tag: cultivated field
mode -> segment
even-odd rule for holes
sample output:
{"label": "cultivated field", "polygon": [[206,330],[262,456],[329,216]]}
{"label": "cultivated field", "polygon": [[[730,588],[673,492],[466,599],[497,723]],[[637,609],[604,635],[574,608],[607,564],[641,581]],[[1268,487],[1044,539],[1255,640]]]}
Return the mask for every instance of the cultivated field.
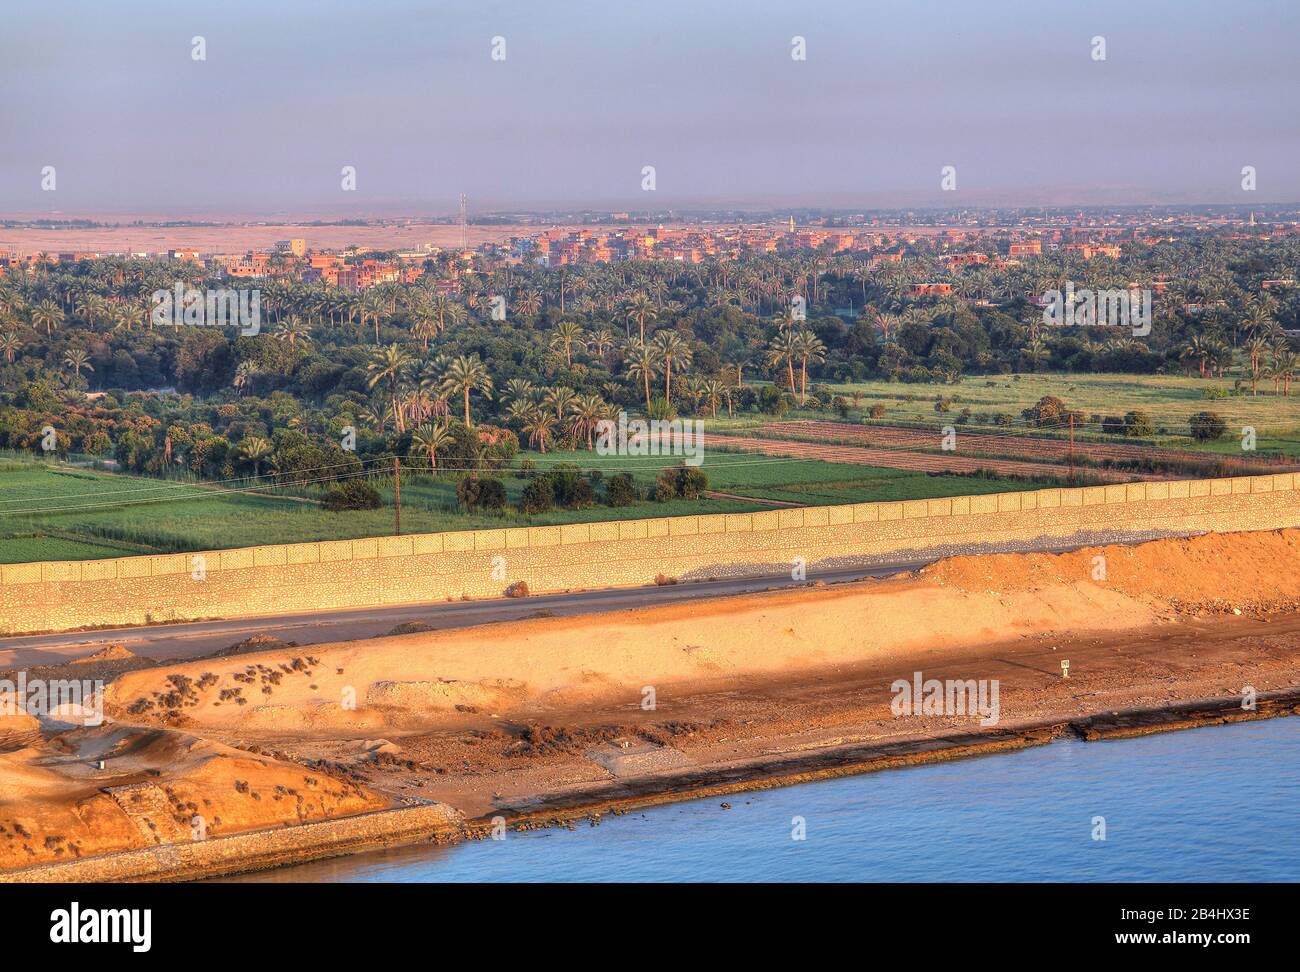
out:
{"label": "cultivated field", "polygon": [[[215,487],[11,460],[0,469],[0,563],[100,558],[142,553],[169,552],[391,535],[394,528],[392,477],[374,480],[386,505],[377,510],[329,512],[319,506],[319,492],[295,490],[293,495],[222,491]],[[526,516],[515,511],[465,513],[456,508],[455,479],[407,473],[402,482],[402,532],[413,533],[763,510],[775,503],[819,505],[1009,491],[1033,487],[1026,481],[939,475],[857,465],[748,456],[739,453],[709,452],[703,465],[711,488],[730,497],[638,503],[623,507],[598,506]],[[640,487],[648,487],[663,467],[676,464],[667,458],[598,457],[591,453],[522,453],[542,470],[567,461],[608,474],[630,471]],[[503,478],[510,502],[516,504],[527,482],[518,471]]]}
{"label": "cultivated field", "polygon": [[[1240,452],[1240,428],[1250,426],[1256,430],[1258,451],[1276,450],[1300,457],[1300,394],[1274,395],[1271,382],[1260,382],[1257,395],[1251,395],[1248,383],[1243,394],[1232,395],[1234,380],[1161,375],[1143,376],[1110,374],[1050,375],[1025,374],[989,377],[972,376],[950,386],[914,385],[877,381],[831,385],[838,395],[859,396],[855,414],[880,403],[886,407],[884,421],[947,424],[967,407],[975,417],[1003,412],[1021,424],[1020,413],[1048,394],[1063,399],[1067,406],[1088,416],[1122,416],[1130,410],[1146,411],[1157,429],[1156,443],[1177,448],[1193,445],[1188,437],[1190,416],[1202,411],[1214,411],[1225,419],[1230,434],[1224,439],[1198,448],[1219,452]],[[1100,427],[1089,425],[1076,428],[1076,439],[1100,434]],[[950,400],[948,413],[937,413],[934,406],[937,395]]]}

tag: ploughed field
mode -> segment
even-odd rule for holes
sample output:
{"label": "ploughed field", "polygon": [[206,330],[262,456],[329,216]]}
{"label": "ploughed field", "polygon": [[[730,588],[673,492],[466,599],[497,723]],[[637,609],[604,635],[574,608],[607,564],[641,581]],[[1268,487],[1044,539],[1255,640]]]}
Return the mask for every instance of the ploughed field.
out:
{"label": "ploughed field", "polygon": [[[1020,434],[970,431],[955,425],[959,454],[1062,463],[1071,461],[1093,464],[1127,464],[1160,463],[1184,470],[1190,476],[1201,474],[1253,475],[1298,469],[1295,463],[1266,458],[1234,457],[1192,450],[1112,443],[1095,443],[1076,438],[1072,446],[1068,439],[1038,437]],[[884,425],[857,425],[841,422],[799,420],[764,424],[759,432],[777,438],[790,438],[820,442],[930,452],[940,452],[940,429],[926,430]]]}

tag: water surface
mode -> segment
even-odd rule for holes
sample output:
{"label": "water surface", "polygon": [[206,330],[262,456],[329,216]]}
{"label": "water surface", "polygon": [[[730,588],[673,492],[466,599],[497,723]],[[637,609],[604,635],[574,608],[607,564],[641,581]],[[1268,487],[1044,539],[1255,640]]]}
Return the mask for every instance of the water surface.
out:
{"label": "water surface", "polygon": [[[657,807],[566,830],[508,832],[506,839],[399,848],[289,867],[230,880],[335,882],[664,881],[1300,881],[1300,718],[1292,717],[1104,742],[1065,740],[1027,750]],[[1105,840],[1094,840],[1095,817],[1105,817]],[[793,840],[797,818],[804,821],[805,840]]]}

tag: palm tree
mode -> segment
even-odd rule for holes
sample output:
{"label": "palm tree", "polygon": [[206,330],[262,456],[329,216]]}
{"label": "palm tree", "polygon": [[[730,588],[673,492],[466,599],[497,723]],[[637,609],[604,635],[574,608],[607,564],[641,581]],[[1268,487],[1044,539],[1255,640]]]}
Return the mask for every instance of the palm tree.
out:
{"label": "palm tree", "polygon": [[711,417],[716,417],[718,409],[723,398],[727,396],[728,390],[721,381],[715,378],[711,378],[704,382],[701,387],[702,399],[709,409]]}
{"label": "palm tree", "polygon": [[242,361],[236,368],[232,381],[233,386],[238,393],[242,394],[250,385],[257,373],[257,369],[251,361]]}
{"label": "palm tree", "polygon": [[45,326],[47,333],[47,337],[51,335],[53,329],[58,327],[64,322],[64,313],[62,309],[55,301],[47,299],[40,302],[31,308],[30,316],[33,327]]}
{"label": "palm tree", "polygon": [[413,362],[411,356],[394,343],[385,347],[375,349],[367,364],[368,380],[368,387],[373,389],[377,384],[388,382],[393,418],[399,432],[405,431],[404,417],[398,405],[400,384]]}
{"label": "palm tree", "polygon": [[1206,339],[1200,336],[1194,336],[1180,353],[1180,358],[1187,359],[1194,359],[1198,361],[1200,378],[1204,378],[1206,374],[1207,362],[1213,352],[1210,345]]}
{"label": "palm tree", "polygon": [[250,436],[242,440],[239,446],[239,453],[244,460],[252,465],[254,479],[259,476],[262,461],[270,457],[273,451],[273,446],[264,437]]}
{"label": "palm tree", "polygon": [[575,398],[570,407],[574,437],[580,438],[585,436],[588,450],[593,448],[593,435],[600,422],[608,417],[609,408],[599,395],[593,394]]}
{"label": "palm tree", "polygon": [[655,335],[654,342],[654,348],[664,365],[665,383],[665,398],[671,402],[672,363],[676,359],[683,367],[691,362],[691,352],[689,347],[676,330],[664,330]]}
{"label": "palm tree", "polygon": [[542,399],[542,404],[554,412],[558,423],[563,422],[565,414],[577,397],[576,393],[570,388],[566,386],[557,386],[547,390]]}
{"label": "palm tree", "polygon": [[554,344],[562,347],[566,362],[566,366],[572,367],[572,347],[575,342],[581,342],[583,331],[577,322],[569,320],[563,320],[557,326],[553,338]]}
{"label": "palm tree", "polygon": [[450,395],[463,394],[465,424],[471,427],[470,410],[470,395],[472,391],[477,390],[490,400],[493,386],[492,380],[485,365],[476,352],[468,356],[462,355],[452,361],[444,378],[443,387]]}
{"label": "palm tree", "polygon": [[800,330],[794,337],[793,348],[796,355],[800,357],[801,367],[800,406],[806,402],[807,369],[809,360],[819,362],[825,359],[826,348],[823,342],[812,332],[805,330]]}
{"label": "palm tree", "polygon": [[309,328],[305,321],[299,315],[291,315],[277,324],[275,331],[275,338],[287,343],[292,347],[296,346],[299,340],[307,343],[311,341]]}
{"label": "palm tree", "polygon": [[12,364],[18,351],[22,348],[23,343],[16,331],[8,331],[0,336],[0,352],[3,352],[7,363]]}
{"label": "palm tree", "polygon": [[379,324],[384,312],[386,304],[381,293],[374,290],[370,290],[363,294],[360,300],[360,314],[362,327],[368,318],[373,321],[376,345],[379,343]]}
{"label": "palm tree", "polygon": [[630,323],[635,320],[638,325],[640,341],[645,341],[645,327],[647,320],[654,321],[657,316],[657,310],[653,301],[644,293],[638,292],[631,295],[625,306],[625,313],[628,324],[627,333],[630,337]]}
{"label": "palm tree", "polygon": [[523,429],[530,443],[536,446],[543,455],[546,451],[546,443],[550,437],[555,424],[555,420],[549,411],[530,404],[521,416]]}
{"label": "palm tree", "polygon": [[635,380],[639,378],[643,384],[646,406],[650,407],[650,381],[658,372],[658,358],[655,350],[640,339],[632,338],[625,353],[625,359],[628,375]]}
{"label": "palm tree", "polygon": [[779,367],[783,361],[787,371],[791,393],[795,387],[793,368],[793,361],[796,351],[794,339],[788,330],[783,329],[776,334],[769,344],[766,356],[766,361],[769,367]]}
{"label": "palm tree", "polygon": [[440,315],[438,311],[428,303],[422,302],[415,309],[413,313],[413,333],[421,340],[423,349],[427,353],[430,340],[437,337],[443,326],[444,315]]}
{"label": "palm tree", "polygon": [[422,424],[413,433],[412,442],[415,447],[428,455],[431,469],[436,472],[437,451],[444,449],[454,440],[447,423],[443,422],[434,425]]}
{"label": "palm tree", "polygon": [[63,364],[74,371],[75,380],[79,382],[83,370],[93,372],[94,368],[89,362],[88,352],[81,348],[71,348],[64,354]]}

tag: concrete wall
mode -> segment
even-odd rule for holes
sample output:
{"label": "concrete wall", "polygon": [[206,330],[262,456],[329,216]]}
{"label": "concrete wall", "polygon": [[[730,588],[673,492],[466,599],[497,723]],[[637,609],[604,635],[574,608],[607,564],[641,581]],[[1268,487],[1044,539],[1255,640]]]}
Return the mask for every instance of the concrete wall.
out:
{"label": "concrete wall", "polygon": [[1226,479],[1137,483],[937,499],[541,527],[486,530],[248,548],[212,552],[0,566],[0,634],[104,626],[496,596],[514,581],[525,580],[533,592],[652,583],[658,573],[688,579],[789,571],[792,558],[805,557],[811,580],[821,568],[960,552],[1014,549],[1044,542],[1091,543],[1133,537],[1300,526],[1300,473]]}
{"label": "concrete wall", "polygon": [[402,844],[434,836],[459,836],[459,816],[443,804],[431,804],[374,812],[211,839],[207,841],[165,844],[0,873],[0,883],[63,883],[190,880],[333,856],[365,848]]}

